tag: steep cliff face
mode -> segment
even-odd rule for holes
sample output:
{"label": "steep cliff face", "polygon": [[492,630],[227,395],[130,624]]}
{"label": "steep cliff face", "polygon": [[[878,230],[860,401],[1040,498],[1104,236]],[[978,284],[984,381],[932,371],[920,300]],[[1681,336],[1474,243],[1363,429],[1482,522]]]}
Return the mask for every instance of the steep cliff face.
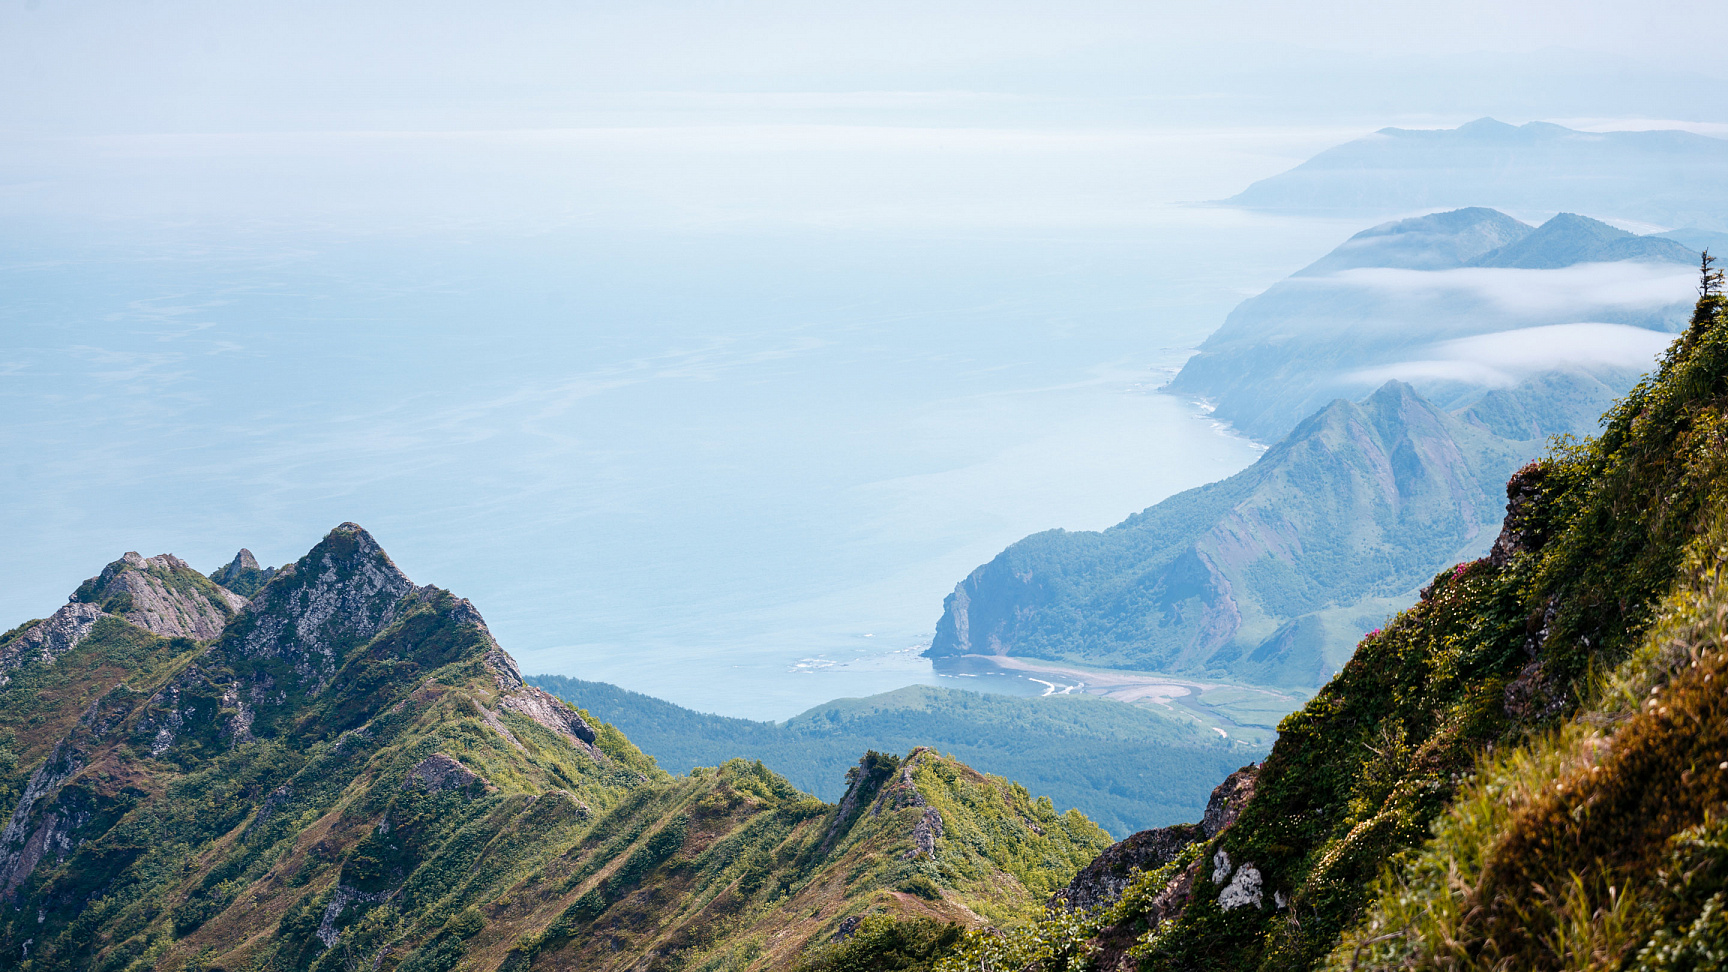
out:
{"label": "steep cliff face", "polygon": [[[0,965],[21,970],[152,969],[393,970],[623,968],[659,963],[784,967],[870,912],[966,923],[1023,918],[1109,842],[1078,813],[1059,814],[1021,788],[921,750],[903,759],[871,753],[838,808],[801,793],[761,766],[740,761],[669,778],[613,728],[526,683],[472,604],[437,588],[414,586],[362,528],[343,523],[296,563],[277,572],[211,640],[164,635],[82,600],[69,613],[7,634],[8,649],[31,637],[0,696],[0,795],[8,812],[0,840]],[[107,570],[83,594],[136,593],[125,575],[179,582],[179,562],[156,558]],[[165,626],[167,597],[138,618]]]}
{"label": "steep cliff face", "polygon": [[1519,448],[1424,401],[1407,385],[1391,382],[1360,404],[1334,401],[1238,476],[1173,497],[1099,534],[1052,531],[1022,540],[970,575],[947,600],[928,656],[938,659],[968,654],[1010,654],[1197,675],[1222,675],[1276,684],[1319,685],[1342,664],[1359,630],[1333,633],[1357,621],[1355,613],[1384,617],[1385,605],[1371,600],[1411,591],[1448,558],[1486,544],[1498,515],[1497,486],[1519,461]]}

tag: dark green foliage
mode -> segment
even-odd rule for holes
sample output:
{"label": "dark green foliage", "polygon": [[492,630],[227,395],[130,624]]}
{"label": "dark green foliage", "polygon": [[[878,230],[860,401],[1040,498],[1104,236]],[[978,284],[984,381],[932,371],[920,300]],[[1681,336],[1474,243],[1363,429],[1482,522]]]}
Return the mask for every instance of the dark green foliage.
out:
{"label": "dark green foliage", "polygon": [[925,972],[959,943],[963,929],[960,925],[919,918],[896,919],[885,915],[872,915],[865,918],[848,938],[820,949],[797,967],[798,972]]}
{"label": "dark green foliage", "polygon": [[671,772],[684,772],[737,757],[760,759],[798,788],[830,801],[839,800],[847,784],[846,774],[864,750],[909,752],[920,745],[937,748],[980,770],[1017,780],[1064,806],[1074,806],[1113,833],[1121,834],[1198,818],[1215,783],[1262,751],[1233,746],[1213,734],[1139,707],[1086,697],[1020,698],[918,686],[867,698],[825,703],[779,725],[700,713],[607,684],[542,674],[528,680],[615,725]]}
{"label": "dark green foliage", "polygon": [[939,900],[941,896],[941,889],[931,878],[923,874],[915,874],[903,882],[898,889],[928,900]]}

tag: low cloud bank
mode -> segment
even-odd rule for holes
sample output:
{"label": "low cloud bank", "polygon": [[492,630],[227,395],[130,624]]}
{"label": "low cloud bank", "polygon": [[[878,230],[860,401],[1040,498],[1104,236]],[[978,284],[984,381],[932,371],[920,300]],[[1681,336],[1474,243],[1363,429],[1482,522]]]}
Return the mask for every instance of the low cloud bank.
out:
{"label": "low cloud bank", "polygon": [[1674,338],[1671,334],[1622,324],[1582,322],[1515,329],[1438,342],[1419,350],[1420,358],[1351,372],[1347,379],[1374,387],[1392,378],[1413,382],[1454,381],[1493,386],[1508,386],[1531,374],[1550,370],[1648,369]]}

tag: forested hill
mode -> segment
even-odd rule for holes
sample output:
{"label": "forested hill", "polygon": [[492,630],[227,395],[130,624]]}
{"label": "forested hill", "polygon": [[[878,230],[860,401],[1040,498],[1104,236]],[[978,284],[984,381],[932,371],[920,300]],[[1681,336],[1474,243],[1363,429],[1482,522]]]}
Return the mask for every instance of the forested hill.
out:
{"label": "forested hill", "polygon": [[621,729],[664,768],[679,773],[738,757],[759,760],[801,789],[832,801],[843,797],[846,771],[866,749],[902,753],[923,745],[954,756],[969,766],[1014,780],[1051,799],[1059,810],[1074,807],[1115,835],[1199,819],[1215,784],[1242,764],[1260,758],[1265,750],[1223,740],[1214,731],[1146,708],[1078,694],[1025,698],[915,685],[866,698],[833,700],[782,723],[759,722],[701,713],[608,684],[540,674],[526,680],[560,697],[581,703],[586,711]]}
{"label": "forested hill", "polygon": [[870,915],[918,917],[935,928],[1024,921],[1111,841],[1087,818],[929,750],[854,754],[839,804],[823,803],[757,763],[738,760],[673,778],[612,727],[526,683],[470,603],[436,587],[414,585],[362,528],[343,523],[296,563],[265,572],[244,552],[215,576],[256,590],[246,598],[170,556],[125,556],[79,587],[66,606],[0,636],[0,797],[9,816],[0,843],[0,967],[24,972],[234,970],[286,972],[788,967]]}

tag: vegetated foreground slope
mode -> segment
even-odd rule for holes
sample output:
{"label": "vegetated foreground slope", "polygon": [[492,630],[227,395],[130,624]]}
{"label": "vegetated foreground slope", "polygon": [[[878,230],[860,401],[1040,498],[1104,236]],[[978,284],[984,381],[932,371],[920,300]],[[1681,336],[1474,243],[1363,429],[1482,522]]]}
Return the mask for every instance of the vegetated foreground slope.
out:
{"label": "vegetated foreground slope", "polygon": [[249,601],[167,556],[117,560],[51,617],[12,629],[0,644],[0,786],[11,815],[0,839],[0,966],[24,970],[403,970],[783,966],[864,913],[911,914],[960,925],[1025,916],[1110,841],[1084,817],[923,749],[902,758],[869,752],[853,769],[838,806],[805,795],[760,765],[739,760],[674,779],[612,728],[525,683],[468,601],[409,581],[359,526],[342,524],[297,563],[266,573],[245,555],[216,575],[258,585]]}
{"label": "vegetated foreground slope", "polygon": [[1054,530],[1021,540],[965,579],[947,599],[928,656],[938,660],[967,654],[1027,656],[1114,667],[1303,687],[1319,686],[1343,665],[1361,632],[1381,621],[1440,565],[1485,548],[1500,513],[1499,483],[1538,447],[1535,442],[1511,443],[1422,399],[1408,386],[1393,381],[1359,404],[1339,400],[1313,416],[1248,469],[1220,482],[1178,494],[1100,533]]}
{"label": "vegetated foreground slope", "polygon": [[[1109,967],[1218,970],[1331,968],[1536,969],[1719,969],[1728,950],[1728,856],[1722,822],[1728,812],[1728,714],[1722,690],[1728,634],[1728,322],[1722,298],[1708,295],[1657,371],[1608,415],[1600,438],[1559,447],[1511,479],[1506,521],[1491,556],[1440,574],[1414,606],[1364,640],[1353,660],[1303,710],[1288,717],[1233,827],[1164,855],[1169,864],[1141,872],[1108,913],[1043,923],[1031,966],[1065,967],[1066,956],[1101,956]],[[973,966],[996,945],[975,937],[964,956]]]}
{"label": "vegetated foreground slope", "polygon": [[1265,749],[1232,743],[1209,730],[1166,717],[1144,707],[1079,695],[1021,698],[916,685],[866,698],[834,700],[778,724],[700,713],[604,683],[541,675],[526,680],[616,726],[664,768],[678,772],[739,757],[760,760],[795,786],[829,801],[842,799],[845,771],[865,749],[905,753],[919,746],[932,747],[978,769],[1014,780],[1063,807],[1074,807],[1112,833],[1123,834],[1198,818],[1217,782],[1246,761],[1261,758]]}

